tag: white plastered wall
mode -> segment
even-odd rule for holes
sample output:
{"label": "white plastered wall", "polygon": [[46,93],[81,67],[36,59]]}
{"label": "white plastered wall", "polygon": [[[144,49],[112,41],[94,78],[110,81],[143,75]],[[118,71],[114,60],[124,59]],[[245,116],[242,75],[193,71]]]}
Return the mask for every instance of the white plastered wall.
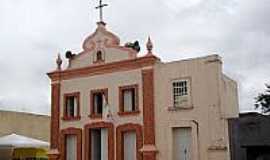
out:
{"label": "white plastered wall", "polygon": [[[61,100],[60,105],[61,107],[60,112],[60,116],[63,117],[63,98],[65,93],[80,92],[80,107],[81,121],[75,121],[71,122],[60,120],[60,129],[64,129],[70,127],[82,128],[83,129],[85,125],[91,123],[100,121],[98,120],[92,120],[88,117],[90,114],[90,90],[101,89],[108,88],[108,101],[111,108],[111,113],[112,111],[114,121],[113,122],[115,127],[122,124],[128,123],[132,123],[139,124],[143,125],[143,118],[142,114],[143,112],[143,108],[142,80],[142,76],[141,70],[136,70],[122,72],[118,72],[107,74],[69,80],[65,80],[61,82]],[[121,117],[118,116],[119,106],[119,101],[118,103],[119,97],[119,86],[133,85],[134,83],[139,85],[138,91],[139,89],[139,106],[140,114],[135,116],[131,116]],[[83,144],[85,136],[83,131],[82,140],[83,138]],[[83,149],[83,159],[84,157],[84,146]],[[114,131],[116,135],[116,130],[114,130]]]}
{"label": "white plastered wall", "polygon": [[[197,142],[195,143],[199,146],[194,146],[193,160],[206,160],[220,158],[226,160],[229,158],[228,153],[228,149],[220,149],[223,147],[228,147],[227,122],[222,116],[223,107],[231,108],[236,106],[221,106],[221,96],[219,88],[222,72],[222,63],[220,59],[216,54],[212,56],[209,56],[195,59],[166,63],[160,63],[155,66],[155,114],[156,136],[156,145],[159,151],[157,155],[157,160],[171,159],[172,155],[170,147],[171,146],[170,139],[172,139],[171,134],[172,126],[186,126],[182,123],[191,122],[197,125],[198,129]],[[172,111],[167,110],[172,104],[171,98],[172,94],[171,87],[170,89],[172,79],[185,79],[188,77],[191,82],[191,109]],[[231,109],[227,111],[233,115],[237,114],[235,110]],[[212,150],[209,148],[216,148]]]}

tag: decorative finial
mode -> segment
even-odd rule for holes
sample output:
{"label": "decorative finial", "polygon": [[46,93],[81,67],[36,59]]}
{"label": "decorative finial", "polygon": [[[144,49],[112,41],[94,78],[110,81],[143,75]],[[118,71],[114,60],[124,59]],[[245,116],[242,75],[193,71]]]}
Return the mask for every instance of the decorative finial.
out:
{"label": "decorative finial", "polygon": [[100,23],[104,25],[105,25],[105,22],[103,22],[103,8],[107,6],[108,6],[108,4],[104,4],[103,5],[102,0],[99,0],[99,6],[96,7],[96,9],[99,9],[100,15],[100,21],[97,23]]}
{"label": "decorative finial", "polygon": [[63,61],[62,61],[60,53],[59,53],[57,58],[56,61],[57,66],[57,70],[61,70],[62,66],[61,68],[62,64]]}
{"label": "decorative finial", "polygon": [[152,54],[153,46],[153,44],[150,37],[149,35],[148,40],[146,45],[148,52],[147,54]]}

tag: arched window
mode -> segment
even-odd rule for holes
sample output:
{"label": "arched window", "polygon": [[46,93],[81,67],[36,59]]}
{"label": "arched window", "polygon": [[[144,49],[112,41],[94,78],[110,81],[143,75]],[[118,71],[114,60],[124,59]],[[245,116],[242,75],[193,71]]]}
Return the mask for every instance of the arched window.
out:
{"label": "arched window", "polygon": [[98,50],[100,51],[97,51],[96,56],[96,61],[102,61],[103,59],[102,51]]}

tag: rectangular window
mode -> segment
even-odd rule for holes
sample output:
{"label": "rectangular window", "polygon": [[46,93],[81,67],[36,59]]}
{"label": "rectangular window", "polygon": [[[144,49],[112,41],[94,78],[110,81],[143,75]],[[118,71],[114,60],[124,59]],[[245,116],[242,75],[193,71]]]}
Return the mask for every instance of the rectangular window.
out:
{"label": "rectangular window", "polygon": [[107,96],[107,89],[103,89],[101,90],[97,90],[91,91],[91,113],[90,117],[95,118],[102,118],[103,110],[105,104],[106,104],[108,94]]}
{"label": "rectangular window", "polygon": [[77,158],[77,137],[74,135],[66,135],[66,160],[76,160]]}
{"label": "rectangular window", "polygon": [[94,101],[94,113],[97,114],[102,114],[103,106],[104,105],[103,102],[103,93],[96,93],[93,95]]}
{"label": "rectangular window", "polygon": [[125,113],[137,113],[139,109],[138,108],[138,85],[133,85],[129,86],[119,87],[119,103],[120,107],[119,108],[120,112],[119,112],[120,114]]}
{"label": "rectangular window", "polygon": [[103,59],[103,57],[101,56],[103,56],[101,51],[98,51],[97,54],[97,61],[102,61]]}
{"label": "rectangular window", "polygon": [[186,103],[187,103],[189,94],[189,90],[188,81],[186,80],[181,80],[179,81],[174,81],[172,85],[173,85],[173,103],[174,107],[179,107]]}
{"label": "rectangular window", "polygon": [[69,96],[71,97],[67,97],[67,107],[66,105],[67,109],[67,116],[70,117],[76,117],[77,115],[76,111],[77,109],[77,100],[75,96]]}
{"label": "rectangular window", "polygon": [[124,108],[124,112],[131,112],[136,110],[135,105],[135,88],[131,88],[129,89],[123,90],[123,98]]}
{"label": "rectangular window", "polygon": [[191,132],[191,128],[189,127],[182,127],[180,128],[173,128],[173,160],[189,160],[191,159],[192,139]]}
{"label": "rectangular window", "polygon": [[65,106],[64,119],[69,120],[76,119],[80,117],[79,112],[79,93],[77,92],[78,93],[65,94]]}

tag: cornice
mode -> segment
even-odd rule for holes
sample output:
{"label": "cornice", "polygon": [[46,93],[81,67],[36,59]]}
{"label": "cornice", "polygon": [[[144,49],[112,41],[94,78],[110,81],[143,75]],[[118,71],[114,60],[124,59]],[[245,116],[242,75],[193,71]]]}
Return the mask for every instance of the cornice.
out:
{"label": "cornice", "polygon": [[160,59],[153,55],[151,56],[146,56],[127,60],[98,65],[94,65],[86,67],[73,69],[59,70],[54,71],[47,74],[51,80],[52,82],[62,80],[66,80],[83,77],[87,77],[92,76],[105,74],[110,73],[125,71],[137,69],[149,66],[153,66],[156,62],[160,61]]}

